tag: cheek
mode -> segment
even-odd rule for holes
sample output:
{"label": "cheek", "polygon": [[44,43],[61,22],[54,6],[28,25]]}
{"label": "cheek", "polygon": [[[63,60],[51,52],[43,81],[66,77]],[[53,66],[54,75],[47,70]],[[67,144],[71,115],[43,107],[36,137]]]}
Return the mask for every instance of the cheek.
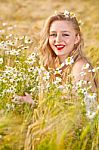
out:
{"label": "cheek", "polygon": [[68,44],[72,43],[74,40],[75,39],[71,36],[64,39],[64,41]]}
{"label": "cheek", "polygon": [[65,41],[68,45],[70,43],[70,39],[66,39]]}
{"label": "cheek", "polygon": [[75,39],[72,37],[66,40],[67,45],[68,44],[75,44]]}
{"label": "cheek", "polygon": [[53,39],[51,38],[49,38],[49,45],[51,46],[53,43]]}

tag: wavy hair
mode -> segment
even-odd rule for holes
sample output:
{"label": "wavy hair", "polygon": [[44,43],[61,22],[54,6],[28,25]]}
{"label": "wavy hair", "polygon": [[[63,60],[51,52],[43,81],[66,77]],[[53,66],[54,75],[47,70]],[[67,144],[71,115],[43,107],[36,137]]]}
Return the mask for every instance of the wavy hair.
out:
{"label": "wavy hair", "polygon": [[[74,29],[77,35],[78,33],[80,37],[80,41],[74,46],[74,50],[76,50],[79,56],[80,55],[82,57],[84,57],[82,51],[82,50],[84,46],[84,42],[81,32],[78,21],[77,20],[75,16],[73,17],[69,16],[71,15],[66,16],[64,13],[65,12],[60,12],[58,13],[53,15],[49,17],[46,21],[42,31],[41,30],[40,46],[39,48],[41,53],[43,57],[43,63],[46,68],[51,67],[55,68],[54,67],[54,63],[55,59],[57,56],[51,48],[49,44],[49,32],[51,24],[55,21],[59,20],[62,21],[60,20],[65,20],[71,23],[72,23]],[[73,53],[69,54],[72,55],[72,54]]]}

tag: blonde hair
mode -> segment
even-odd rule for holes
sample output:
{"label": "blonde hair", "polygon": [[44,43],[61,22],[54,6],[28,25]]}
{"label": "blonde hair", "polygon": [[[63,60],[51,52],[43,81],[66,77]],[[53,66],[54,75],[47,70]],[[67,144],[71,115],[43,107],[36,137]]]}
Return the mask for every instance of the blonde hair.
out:
{"label": "blonde hair", "polygon": [[[53,15],[49,17],[46,21],[42,31],[41,32],[40,44],[40,48],[39,48],[41,53],[43,57],[44,65],[46,68],[50,67],[54,67],[54,62],[56,57],[57,57],[56,55],[50,47],[49,44],[49,33],[50,27],[53,22],[57,20],[65,20],[72,23],[74,29],[77,35],[78,33],[80,37],[80,41],[76,44],[74,48],[81,57],[84,57],[82,51],[83,46],[84,48],[84,42],[80,29],[79,24],[75,16],[73,17],[72,17],[69,15],[65,15],[64,12],[60,12],[58,13]],[[70,55],[72,55],[71,53]]]}
{"label": "blonde hair", "polygon": [[[79,24],[79,23],[75,15],[71,15],[71,13],[65,14],[64,12],[60,12],[50,16],[46,21],[42,31],[41,30],[40,46],[39,48],[42,55],[43,64],[45,67],[47,69],[51,67],[51,68],[55,68],[54,63],[55,65],[55,60],[57,56],[51,48],[49,44],[49,33],[51,24],[55,21],[60,20],[58,21],[65,20],[69,22],[73,24],[72,25],[76,33],[76,35],[79,35],[80,39],[78,43],[75,46],[74,44],[74,49],[70,54],[69,56],[73,56],[74,60],[75,61],[79,59],[80,58],[84,59],[85,61],[89,63],[91,68],[92,68],[91,64],[90,63],[86,57],[84,55],[82,51],[82,50],[84,46],[84,42],[83,38]],[[95,85],[97,86],[97,84],[94,78]]]}

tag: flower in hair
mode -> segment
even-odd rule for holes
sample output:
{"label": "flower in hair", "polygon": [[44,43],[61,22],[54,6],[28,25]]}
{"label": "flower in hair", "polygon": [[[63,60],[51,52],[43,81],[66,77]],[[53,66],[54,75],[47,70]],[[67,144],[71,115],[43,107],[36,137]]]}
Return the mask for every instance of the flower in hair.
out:
{"label": "flower in hair", "polygon": [[77,16],[72,12],[70,12],[66,10],[64,12],[65,17],[68,17],[73,18]]}
{"label": "flower in hair", "polygon": [[71,12],[70,13],[70,17],[72,18],[76,17],[75,13]]}
{"label": "flower in hair", "polygon": [[76,17],[76,18],[78,21],[79,26],[82,26],[83,24],[84,23],[80,20],[78,20],[75,14],[75,13],[67,11],[66,9],[64,12],[65,17],[67,18],[71,18],[71,19],[75,17]]}
{"label": "flower in hair", "polygon": [[80,19],[78,22],[79,26],[82,26],[84,24]]}
{"label": "flower in hair", "polygon": [[54,13],[55,13],[56,16],[57,14],[57,10],[56,9]]}
{"label": "flower in hair", "polygon": [[[69,11],[65,9],[63,13],[66,18],[72,18],[70,19],[75,18],[76,18],[78,22],[78,25],[81,26],[83,25],[83,23],[80,19],[79,21],[77,17],[75,14],[76,13],[70,12]],[[58,13],[56,9],[55,11],[55,15],[59,14]]]}
{"label": "flower in hair", "polygon": [[64,14],[67,18],[68,17],[70,16],[70,12],[66,10],[65,9]]}

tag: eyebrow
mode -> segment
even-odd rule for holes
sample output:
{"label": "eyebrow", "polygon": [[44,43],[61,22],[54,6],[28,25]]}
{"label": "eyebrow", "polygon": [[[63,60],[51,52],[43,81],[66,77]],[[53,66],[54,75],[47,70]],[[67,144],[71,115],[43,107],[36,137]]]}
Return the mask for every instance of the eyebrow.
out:
{"label": "eyebrow", "polygon": [[[60,31],[62,32],[66,32],[70,33],[70,31]],[[55,31],[51,30],[53,31],[49,31],[52,32],[57,32]]]}

